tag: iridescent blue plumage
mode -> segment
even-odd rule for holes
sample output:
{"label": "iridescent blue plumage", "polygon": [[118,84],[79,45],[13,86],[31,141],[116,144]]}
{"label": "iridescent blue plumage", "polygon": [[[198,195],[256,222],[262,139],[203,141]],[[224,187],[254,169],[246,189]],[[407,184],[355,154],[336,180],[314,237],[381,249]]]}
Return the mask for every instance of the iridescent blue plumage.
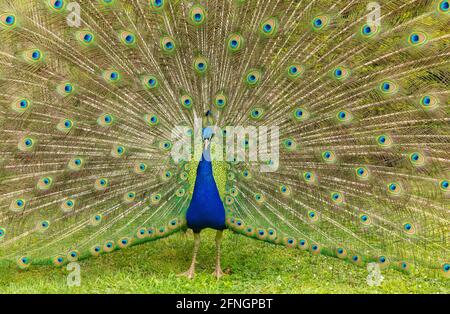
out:
{"label": "iridescent blue plumage", "polygon": [[[225,222],[225,211],[216,183],[214,179],[209,145],[203,152],[202,157],[198,165],[195,185],[192,199],[186,214],[187,226],[197,233],[206,228],[212,228],[218,230],[226,229]],[[203,132],[203,137],[209,141],[212,135],[212,132],[210,128],[205,128]]]}

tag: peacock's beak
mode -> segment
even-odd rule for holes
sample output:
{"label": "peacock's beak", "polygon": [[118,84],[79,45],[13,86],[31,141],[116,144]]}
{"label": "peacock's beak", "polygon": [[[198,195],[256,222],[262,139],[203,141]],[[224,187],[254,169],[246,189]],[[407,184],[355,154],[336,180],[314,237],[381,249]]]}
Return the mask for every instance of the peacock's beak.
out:
{"label": "peacock's beak", "polygon": [[207,150],[209,146],[210,142],[211,141],[207,138],[208,139],[204,139],[204,150]]}

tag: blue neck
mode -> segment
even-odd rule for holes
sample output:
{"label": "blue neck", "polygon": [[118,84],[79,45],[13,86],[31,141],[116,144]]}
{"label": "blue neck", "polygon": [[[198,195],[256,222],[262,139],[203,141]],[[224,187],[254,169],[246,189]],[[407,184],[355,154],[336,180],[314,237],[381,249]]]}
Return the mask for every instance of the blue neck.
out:
{"label": "blue neck", "polygon": [[188,226],[196,232],[198,232],[205,228],[211,228],[219,230],[225,229],[225,210],[221,199],[218,190],[213,174],[212,164],[210,160],[210,150],[209,148],[203,151],[201,161],[199,162],[194,190],[190,205],[187,211],[186,216]]}

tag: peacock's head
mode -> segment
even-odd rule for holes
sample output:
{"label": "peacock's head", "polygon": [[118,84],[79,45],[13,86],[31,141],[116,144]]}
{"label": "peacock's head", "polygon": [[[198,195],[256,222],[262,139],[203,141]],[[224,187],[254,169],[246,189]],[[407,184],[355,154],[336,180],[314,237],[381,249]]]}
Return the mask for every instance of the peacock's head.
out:
{"label": "peacock's head", "polygon": [[209,147],[211,140],[214,135],[213,129],[209,126],[213,124],[212,118],[212,114],[210,110],[208,110],[205,114],[203,125],[204,125],[202,133],[202,137],[204,145],[204,150],[207,150]]}
{"label": "peacock's head", "polygon": [[204,144],[204,150],[207,150],[209,147],[211,140],[214,135],[214,133],[211,127],[208,126],[208,127],[203,128],[202,135],[203,142]]}

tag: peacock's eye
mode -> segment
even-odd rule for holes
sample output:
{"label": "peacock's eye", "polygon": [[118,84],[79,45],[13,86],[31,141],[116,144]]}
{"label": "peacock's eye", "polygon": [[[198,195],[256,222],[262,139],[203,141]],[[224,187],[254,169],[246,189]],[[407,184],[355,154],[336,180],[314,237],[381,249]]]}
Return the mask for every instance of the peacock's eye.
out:
{"label": "peacock's eye", "polygon": [[63,4],[63,1],[61,0],[56,0],[54,3],[54,7],[57,8],[61,8]]}
{"label": "peacock's eye", "polygon": [[83,41],[90,42],[92,41],[92,35],[90,34],[85,34],[83,38],[85,40]]}
{"label": "peacock's eye", "polygon": [[36,50],[32,52],[32,55],[31,55],[34,60],[39,59],[40,55],[40,52]]}
{"label": "peacock's eye", "polygon": [[8,25],[10,25],[14,23],[15,21],[15,17],[12,15],[8,15],[5,19],[5,23]]}

